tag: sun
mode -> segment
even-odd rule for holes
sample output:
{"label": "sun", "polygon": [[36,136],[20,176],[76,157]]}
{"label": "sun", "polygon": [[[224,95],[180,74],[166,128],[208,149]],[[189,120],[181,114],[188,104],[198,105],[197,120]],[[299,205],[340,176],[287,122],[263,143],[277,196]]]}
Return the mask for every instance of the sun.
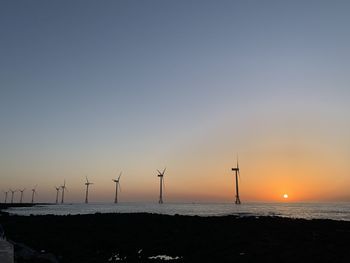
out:
{"label": "sun", "polygon": [[284,194],[283,197],[284,199],[288,199],[288,194]]}

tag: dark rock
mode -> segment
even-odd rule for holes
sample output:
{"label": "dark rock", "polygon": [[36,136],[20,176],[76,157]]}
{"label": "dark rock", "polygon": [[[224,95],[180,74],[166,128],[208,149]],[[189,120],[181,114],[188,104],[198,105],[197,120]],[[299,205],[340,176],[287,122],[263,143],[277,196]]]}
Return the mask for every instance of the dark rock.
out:
{"label": "dark rock", "polygon": [[44,253],[46,254],[41,254],[37,257],[38,261],[38,262],[47,263],[59,263],[58,258],[57,260],[56,256],[51,253]]}
{"label": "dark rock", "polygon": [[21,243],[17,243],[13,242],[15,255],[15,259],[18,261],[27,261],[37,257],[38,253],[34,250],[27,246]]}
{"label": "dark rock", "polygon": [[40,253],[29,247],[21,243],[18,243],[12,242],[14,246],[15,252],[15,261],[19,263],[59,263],[58,259],[52,254],[50,253]]}
{"label": "dark rock", "polygon": [[[350,262],[350,256],[348,246],[350,242],[350,222],[327,220],[307,220],[270,217],[248,217],[240,218],[232,216],[216,217],[169,216],[163,215],[141,213],[139,214],[106,214],[63,216],[4,216],[0,218],[9,238],[31,247],[21,246],[22,259],[30,257],[35,261],[17,261],[18,263],[36,262],[55,263],[59,261],[63,263],[79,263],[106,262],[114,255],[118,254],[121,262],[155,262],[148,257],[162,255],[181,258],[177,262],[319,262]],[[52,252],[56,257],[45,256],[37,252],[42,250]],[[137,253],[141,248],[143,253]]]}

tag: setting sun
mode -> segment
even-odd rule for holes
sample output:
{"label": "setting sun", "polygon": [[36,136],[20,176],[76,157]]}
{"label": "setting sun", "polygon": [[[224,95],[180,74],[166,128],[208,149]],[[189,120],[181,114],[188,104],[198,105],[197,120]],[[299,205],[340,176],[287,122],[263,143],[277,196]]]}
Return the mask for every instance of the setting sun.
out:
{"label": "setting sun", "polygon": [[288,199],[288,194],[284,194],[283,197],[284,199]]}

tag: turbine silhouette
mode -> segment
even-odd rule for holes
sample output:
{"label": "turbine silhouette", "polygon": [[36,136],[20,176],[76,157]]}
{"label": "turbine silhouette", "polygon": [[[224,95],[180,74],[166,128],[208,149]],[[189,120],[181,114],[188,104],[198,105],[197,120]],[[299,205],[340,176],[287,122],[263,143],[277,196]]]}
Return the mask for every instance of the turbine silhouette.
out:
{"label": "turbine silhouette", "polygon": [[238,157],[237,160],[236,167],[232,168],[232,171],[236,172],[235,173],[236,190],[235,203],[236,204],[241,204],[241,203],[239,195],[239,189],[238,178],[240,175],[240,171],[238,161]]}
{"label": "turbine silhouette", "polygon": [[157,175],[160,179],[160,191],[159,200],[159,204],[162,204],[163,202],[163,187],[165,187],[164,179],[164,175],[166,170],[166,168],[164,168],[163,172],[161,172],[158,170],[157,169],[158,175]]}
{"label": "turbine silhouette", "polygon": [[37,195],[36,189],[37,185],[35,185],[35,186],[32,190],[32,196],[31,203],[33,204],[34,203],[34,199],[35,195]]}
{"label": "turbine silhouette", "polygon": [[25,189],[25,188],[21,190],[19,190],[21,194],[20,198],[20,202],[21,204],[23,200],[23,196]]}
{"label": "turbine silhouette", "polygon": [[120,178],[122,174],[122,172],[120,172],[118,179],[112,179],[116,184],[115,198],[114,203],[118,203],[118,187],[121,192],[120,183]]}
{"label": "turbine silhouette", "polygon": [[56,190],[56,202],[54,203],[58,204],[59,194],[60,188],[62,187],[54,187]]}
{"label": "turbine silhouette", "polygon": [[64,197],[65,191],[67,187],[66,186],[66,182],[64,179],[64,183],[61,187],[62,191],[61,202],[62,205],[64,202]]}
{"label": "turbine silhouette", "polygon": [[85,182],[86,188],[86,192],[85,203],[87,204],[88,203],[88,199],[89,185],[94,184],[90,182],[89,183],[87,176],[86,177],[86,184]]}
{"label": "turbine silhouette", "polygon": [[3,192],[5,195],[4,203],[6,204],[7,203],[8,193],[10,191],[3,191]]}
{"label": "turbine silhouette", "polygon": [[11,204],[13,204],[14,196],[15,192],[17,192],[17,190],[15,190],[9,189],[9,190],[11,193]]}

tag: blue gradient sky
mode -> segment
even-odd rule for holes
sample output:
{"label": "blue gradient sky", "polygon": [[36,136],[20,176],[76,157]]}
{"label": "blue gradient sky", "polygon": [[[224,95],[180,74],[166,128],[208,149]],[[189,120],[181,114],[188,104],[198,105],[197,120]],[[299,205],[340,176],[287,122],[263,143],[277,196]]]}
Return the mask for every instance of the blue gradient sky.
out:
{"label": "blue gradient sky", "polygon": [[66,179],[69,190],[67,198],[72,202],[84,201],[84,176],[88,175],[95,184],[91,189],[92,199],[96,201],[113,200],[113,185],[111,179],[120,169],[124,171],[121,200],[157,200],[158,179],[154,171],[167,165],[166,189],[167,201],[231,201],[233,197],[233,179],[230,171],[235,155],[239,153],[242,170],[242,200],[277,201],[285,191],[294,201],[350,200],[350,136],[350,1],[147,1],[1,1],[0,6],[0,167],[1,189],[29,187],[38,184],[41,201],[55,200],[54,186]]}

